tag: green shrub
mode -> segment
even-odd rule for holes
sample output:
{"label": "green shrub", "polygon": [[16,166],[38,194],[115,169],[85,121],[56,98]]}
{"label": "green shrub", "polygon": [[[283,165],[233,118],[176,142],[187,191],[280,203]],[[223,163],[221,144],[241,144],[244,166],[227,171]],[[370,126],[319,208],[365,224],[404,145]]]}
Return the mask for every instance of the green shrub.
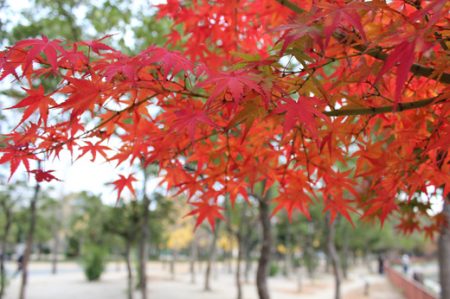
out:
{"label": "green shrub", "polygon": [[279,271],[279,267],[277,263],[273,262],[270,264],[269,271],[269,276],[273,276],[277,275]]}
{"label": "green shrub", "polygon": [[85,248],[83,252],[82,258],[82,262],[86,278],[90,281],[94,281],[99,280],[101,275],[105,269],[106,264],[106,260],[107,254],[105,249],[101,247],[97,246],[90,246]]}

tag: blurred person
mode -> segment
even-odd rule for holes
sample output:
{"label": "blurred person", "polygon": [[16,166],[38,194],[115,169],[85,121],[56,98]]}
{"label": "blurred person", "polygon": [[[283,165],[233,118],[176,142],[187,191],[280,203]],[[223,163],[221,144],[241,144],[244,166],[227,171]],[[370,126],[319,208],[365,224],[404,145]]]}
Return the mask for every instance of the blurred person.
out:
{"label": "blurred person", "polygon": [[407,274],[409,269],[410,263],[410,258],[408,254],[406,253],[405,252],[402,256],[401,261],[404,274]]}
{"label": "blurred person", "polygon": [[378,273],[381,275],[385,274],[384,273],[384,263],[385,263],[383,254],[379,254],[378,257]]}
{"label": "blurred person", "polygon": [[16,248],[17,266],[17,270],[15,274],[16,275],[18,275],[23,269],[23,265],[25,249],[25,245],[23,244],[18,244]]}

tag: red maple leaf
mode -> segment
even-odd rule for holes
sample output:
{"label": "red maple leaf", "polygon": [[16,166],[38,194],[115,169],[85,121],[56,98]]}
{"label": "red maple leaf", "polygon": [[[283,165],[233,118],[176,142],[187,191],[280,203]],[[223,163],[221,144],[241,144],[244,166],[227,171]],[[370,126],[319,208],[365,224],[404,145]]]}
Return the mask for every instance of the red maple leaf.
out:
{"label": "red maple leaf", "polygon": [[97,54],[100,54],[100,51],[115,51],[114,49],[107,45],[101,42],[102,41],[112,36],[112,33],[101,38],[93,40],[87,41],[81,41],[80,44],[87,46],[94,52]]}
{"label": "red maple leaf", "polygon": [[17,126],[17,127],[30,117],[34,111],[39,110],[40,115],[40,119],[43,120],[45,125],[47,124],[48,110],[52,106],[56,105],[55,101],[48,94],[46,97],[44,89],[41,84],[37,89],[27,89],[23,88],[28,94],[28,96],[15,105],[11,107],[7,108],[8,109],[22,108],[26,107],[21,120]]}
{"label": "red maple leaf", "polygon": [[105,68],[105,72],[104,74],[108,82],[110,82],[114,79],[120,76],[124,77],[130,81],[136,82],[138,78],[137,72],[138,73],[139,66],[136,62],[136,59],[131,59],[125,55],[121,55],[116,62],[112,63],[107,63],[107,67]]}
{"label": "red maple leaf", "polygon": [[285,117],[284,126],[284,135],[293,128],[294,128],[297,123],[299,123],[305,127],[314,137],[317,137],[318,131],[315,121],[315,117],[319,117],[325,120],[327,120],[326,116],[314,106],[320,105],[320,101],[314,97],[301,97],[297,102],[292,99],[288,98],[283,99],[285,103],[279,106],[274,112],[279,114],[286,113]]}
{"label": "red maple leaf", "polygon": [[214,85],[213,90],[207,101],[207,105],[209,105],[221,95],[223,95],[228,91],[231,95],[236,109],[238,104],[242,101],[246,90],[252,90],[259,94],[263,99],[266,106],[268,105],[269,100],[269,96],[265,91],[259,84],[259,77],[254,74],[238,71],[240,72],[221,73],[212,75],[206,80],[202,82],[197,86],[202,87]]}
{"label": "red maple leaf", "polygon": [[90,152],[92,156],[91,162],[92,160],[93,162],[96,158],[96,154],[97,152],[99,153],[107,160],[108,158],[106,153],[105,150],[110,150],[110,148],[106,146],[101,145],[101,142],[103,141],[98,141],[97,143],[93,144],[93,143],[89,141],[85,141],[86,145],[80,147],[80,150],[82,150],[82,152],[78,158],[77,159],[81,158],[83,156],[88,152]]}
{"label": "red maple leaf", "polygon": [[175,112],[176,118],[171,129],[174,131],[182,130],[186,130],[188,133],[192,142],[195,140],[195,130],[199,124],[207,124],[215,128],[219,128],[219,126],[212,121],[208,116],[206,112],[202,110],[197,111],[189,109],[183,109]]}
{"label": "red maple leaf", "polygon": [[404,41],[397,45],[392,51],[389,55],[380,71],[375,80],[375,84],[380,80],[382,76],[396,65],[398,65],[396,80],[395,101],[395,105],[400,101],[404,83],[405,83],[408,77],[409,70],[414,62],[415,52],[414,53],[416,43],[414,39],[413,41]]}
{"label": "red maple leaf", "polygon": [[70,94],[69,98],[58,106],[66,110],[74,109],[72,111],[71,119],[74,119],[90,108],[94,106],[101,98],[102,84],[101,79],[97,78],[93,78],[92,80],[73,78],[66,77],[66,79],[70,84],[62,89],[61,92],[66,92]]}
{"label": "red maple leaf", "polygon": [[37,182],[42,182],[44,181],[49,182],[53,180],[61,181],[53,175],[51,173],[55,171],[53,170],[44,171],[40,169],[34,169],[36,170],[31,170],[30,173],[33,173]]}
{"label": "red maple leaf", "polygon": [[29,160],[38,160],[35,155],[30,153],[25,149],[18,147],[7,147],[9,148],[0,149],[0,152],[4,152],[3,156],[0,159],[0,164],[10,162],[10,175],[9,180],[17,169],[22,163],[28,172],[30,167]]}
{"label": "red maple leaf", "polygon": [[274,215],[283,208],[285,209],[288,215],[289,220],[292,220],[292,215],[295,210],[297,210],[303,214],[309,219],[311,219],[310,213],[308,208],[311,203],[311,198],[306,194],[302,191],[298,191],[297,193],[290,192],[287,194],[280,194],[280,196],[274,199],[277,204],[272,213]]}
{"label": "red maple leaf", "polygon": [[119,200],[122,192],[125,187],[135,196],[136,196],[135,191],[132,185],[133,182],[136,181],[136,180],[132,174],[131,174],[127,177],[126,177],[123,175],[119,175],[120,178],[117,180],[112,182],[112,183],[118,191],[118,195],[117,200]]}
{"label": "red maple leaf", "polygon": [[361,23],[361,18],[357,12],[371,9],[371,7],[364,3],[355,2],[351,2],[344,5],[323,3],[318,4],[318,7],[325,10],[323,12],[316,15],[316,20],[320,18],[324,17],[323,24],[324,24],[325,46],[328,45],[330,39],[332,35],[337,29],[340,26],[344,24],[348,24],[354,27],[356,31],[360,34],[363,40],[366,40],[365,32]]}
{"label": "red maple leaf", "polygon": [[193,210],[184,217],[188,216],[197,215],[198,215],[196,221],[195,228],[202,224],[205,219],[208,221],[213,231],[215,230],[215,220],[218,219],[224,219],[223,215],[219,212],[224,209],[218,205],[212,204],[207,203],[209,202],[205,202],[201,201],[203,202],[191,203],[191,204],[197,208]]}
{"label": "red maple leaf", "polygon": [[6,51],[1,51],[0,54],[0,80],[2,80],[11,73],[18,81],[20,80],[16,70],[17,65],[12,61],[11,57],[14,52]]}
{"label": "red maple leaf", "polygon": [[152,46],[145,50],[142,54],[150,56],[144,59],[146,63],[157,63],[161,66],[162,72],[165,76],[172,74],[172,76],[177,74],[182,71],[186,72],[188,71],[192,71],[193,67],[193,63],[180,53],[173,51],[169,51],[163,48]]}
{"label": "red maple leaf", "polygon": [[63,52],[59,60],[59,64],[63,66],[63,67],[67,67],[67,65],[71,68],[75,69],[79,69],[88,64],[88,59],[85,54],[81,51],[78,51],[77,46],[75,43],[72,48],[72,50]]}
{"label": "red maple leaf", "polygon": [[37,38],[33,39],[28,39],[17,42],[13,49],[26,50],[27,54],[24,69],[24,73],[32,63],[41,53],[45,54],[46,58],[48,62],[51,66],[54,71],[58,70],[57,69],[57,64],[58,50],[61,54],[66,50],[60,45],[61,41],[57,39],[53,40],[49,40],[44,34],[41,39]]}

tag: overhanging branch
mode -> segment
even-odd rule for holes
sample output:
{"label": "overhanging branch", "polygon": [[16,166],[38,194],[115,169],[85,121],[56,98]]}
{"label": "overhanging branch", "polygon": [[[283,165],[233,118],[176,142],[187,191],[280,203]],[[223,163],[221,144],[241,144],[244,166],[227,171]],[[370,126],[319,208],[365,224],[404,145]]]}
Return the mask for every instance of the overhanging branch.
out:
{"label": "overhanging branch", "polygon": [[372,115],[387,113],[392,112],[401,112],[406,110],[410,110],[420,108],[427,106],[431,104],[436,104],[444,102],[442,100],[434,102],[437,98],[426,99],[412,102],[402,103],[398,103],[396,107],[393,105],[389,106],[371,107],[367,107],[347,109],[342,109],[331,111],[327,111],[321,112],[328,116],[334,116],[336,117],[343,116]]}

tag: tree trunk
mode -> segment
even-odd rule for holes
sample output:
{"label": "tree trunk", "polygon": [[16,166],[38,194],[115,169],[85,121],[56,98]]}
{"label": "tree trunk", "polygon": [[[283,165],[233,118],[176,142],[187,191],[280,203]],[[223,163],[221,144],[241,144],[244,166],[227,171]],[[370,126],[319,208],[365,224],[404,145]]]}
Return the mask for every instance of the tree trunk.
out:
{"label": "tree trunk", "polygon": [[194,284],[196,283],[196,274],[195,263],[197,259],[198,255],[198,253],[197,242],[195,232],[194,234],[191,245],[190,260],[190,267],[191,283]]}
{"label": "tree trunk", "polygon": [[214,232],[213,233],[213,238],[210,245],[210,248],[207,262],[205,274],[204,291],[211,291],[210,281],[211,279],[212,266],[214,258],[216,253],[216,248],[217,238],[219,226],[216,222],[216,227]]}
{"label": "tree trunk", "polygon": [[299,265],[297,268],[297,291],[300,292],[302,291],[303,283],[302,271],[302,267]]}
{"label": "tree trunk", "polygon": [[139,244],[139,286],[141,293],[143,299],[147,299],[147,273],[146,269],[148,254],[148,250],[149,228],[149,212],[150,200],[147,196],[146,191],[146,186],[148,175],[146,170],[144,167],[144,176],[142,194],[143,198],[142,215],[141,238]]}
{"label": "tree trunk", "polygon": [[305,248],[304,252],[303,259],[308,277],[311,281],[313,281],[315,277],[315,273],[317,265],[316,264],[316,258],[315,251],[313,247],[314,232],[315,230],[313,222],[309,222],[307,226],[307,233],[305,237]]}
{"label": "tree trunk", "polygon": [[250,272],[252,264],[251,256],[251,252],[249,247],[248,245],[248,241],[246,241],[244,242],[245,250],[245,262],[244,273],[245,283],[249,283],[250,281]]}
{"label": "tree trunk", "polygon": [[3,209],[5,214],[5,224],[3,228],[3,240],[1,240],[0,257],[0,299],[2,299],[4,295],[5,291],[6,283],[5,256],[7,249],[7,244],[11,226],[12,224],[12,214],[11,207],[10,207],[5,203],[1,205]]}
{"label": "tree trunk", "polygon": [[131,245],[130,240],[126,239],[126,247],[125,256],[127,271],[127,295],[128,299],[133,299],[133,290],[134,292],[133,283],[133,274],[131,258],[130,254],[131,252]]}
{"label": "tree trunk", "polygon": [[[233,253],[231,248],[230,250],[227,255],[228,255],[227,262],[226,260],[227,264],[227,270],[228,274],[232,274],[233,272]],[[233,236],[230,236],[230,240],[232,237]]]}
{"label": "tree trunk", "polygon": [[243,297],[241,279],[241,263],[243,255],[243,246],[242,237],[238,232],[237,236],[238,246],[238,254],[236,264],[236,271],[235,275],[237,292],[237,299],[242,299]]}
{"label": "tree trunk", "polygon": [[290,225],[287,225],[286,234],[286,238],[285,245],[286,251],[284,255],[284,273],[287,279],[291,276],[293,266],[292,265],[292,238],[291,229]]}
{"label": "tree trunk", "polygon": [[256,282],[259,299],[270,299],[269,289],[268,291],[267,277],[268,269],[270,261],[272,239],[271,232],[270,213],[268,201],[264,198],[259,198],[259,215],[260,221],[262,228],[262,244],[258,264]]}
{"label": "tree trunk", "polygon": [[335,280],[335,294],[334,299],[341,299],[341,282],[342,278],[339,263],[339,257],[336,250],[334,241],[335,237],[335,229],[337,218],[332,223],[329,212],[327,215],[328,230],[327,239],[327,245],[329,258]]}
{"label": "tree trunk", "polygon": [[[30,204],[29,213],[29,229],[27,235],[26,244],[22,262],[22,278],[21,282],[19,295],[19,299],[25,299],[26,287],[28,280],[28,265],[32,249],[37,217],[36,213],[36,209],[40,188],[39,182],[36,182],[36,185],[34,189],[34,194]],[[40,169],[40,162],[38,162],[38,169]]]}
{"label": "tree trunk", "polygon": [[172,254],[170,264],[170,269],[171,279],[174,280],[175,280],[176,276],[175,271],[175,265],[177,257],[177,253],[176,250],[172,250]]}
{"label": "tree trunk", "polygon": [[54,238],[54,244],[52,258],[52,274],[57,274],[58,259],[58,255],[60,240],[59,232],[58,227],[57,228],[56,225],[53,227],[54,233],[53,232]]}
{"label": "tree trunk", "polygon": [[438,243],[439,274],[441,290],[441,299],[450,299],[450,205],[448,201],[450,201],[450,194],[447,195],[447,201],[444,197],[444,207],[443,211],[446,222],[442,228],[441,227]]}
{"label": "tree trunk", "polygon": [[341,258],[342,256],[342,270],[343,278],[346,279],[348,278],[348,271],[350,254],[349,249],[349,233],[347,228],[347,224],[344,224],[343,231],[343,244]]}

